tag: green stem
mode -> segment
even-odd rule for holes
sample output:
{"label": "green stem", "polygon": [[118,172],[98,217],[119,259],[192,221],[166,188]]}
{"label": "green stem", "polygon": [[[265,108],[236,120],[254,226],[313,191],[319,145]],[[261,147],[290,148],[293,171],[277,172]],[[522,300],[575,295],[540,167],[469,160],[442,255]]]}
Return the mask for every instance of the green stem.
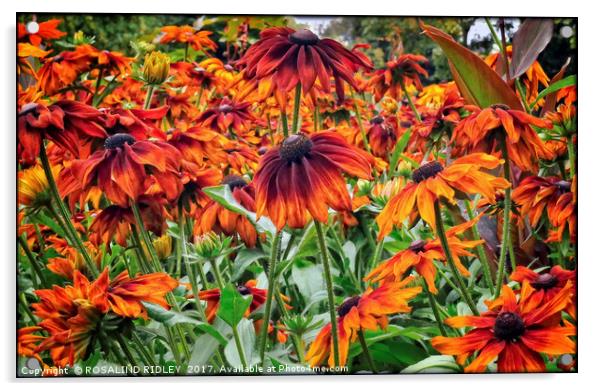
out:
{"label": "green stem", "polygon": [[71,220],[70,214],[61,197],[55,180],[52,171],[46,151],[45,145],[43,140],[41,140],[40,147],[40,156],[42,164],[50,189],[51,195],[58,206],[65,227],[74,242],[73,244],[81,254],[88,268],[93,276],[95,277],[99,274],[96,265],[85,248],[78,233],[75,229]]}
{"label": "green stem", "polygon": [[501,18],[499,23],[502,45],[501,50],[502,48],[502,54],[506,70],[506,80],[510,80],[510,65],[508,56],[506,48],[507,44],[506,45],[505,25],[504,18]]}
{"label": "green stem", "polygon": [[364,126],[363,125],[363,121],[360,112],[359,106],[356,99],[354,99],[354,104],[355,116],[358,123],[359,128],[363,143],[366,150],[371,153],[372,152],[371,147],[368,141]]}
{"label": "green stem", "polygon": [[423,288],[426,293],[436,321],[438,325],[440,332],[442,336],[447,336],[447,332],[445,330],[443,321],[433,293],[429,290],[428,286],[425,280],[422,277],[421,281]]}
{"label": "green stem", "polygon": [[288,125],[288,121],[285,110],[282,112],[281,113],[281,118],[283,135],[285,139],[287,138],[289,133]]}
{"label": "green stem", "polygon": [[455,264],[447,239],[443,223],[439,202],[437,199],[434,204],[436,223],[436,231],[442,247],[449,267],[459,287],[459,293],[464,299],[474,315],[480,315],[469,293]]}
{"label": "green stem", "polygon": [[22,236],[18,236],[18,241],[25,253],[35,274],[39,279],[42,286],[46,287],[47,285],[46,280],[42,273],[42,268],[38,264],[37,260],[29,248],[26,241]]}
{"label": "green stem", "polygon": [[360,328],[358,331],[358,338],[364,354],[368,362],[370,369],[374,374],[378,373],[367,344],[365,338],[363,330]]}
{"label": "green stem", "polygon": [[417,121],[420,123],[422,122],[422,119],[420,114],[414,104],[407,90],[404,79],[403,81],[402,79],[402,86],[404,94],[412,110]]}
{"label": "green stem", "polygon": [[184,57],[183,61],[186,62],[187,62],[189,47],[189,43],[187,42],[185,46],[184,53]]}
{"label": "green stem", "polygon": [[576,153],[575,146],[573,142],[573,138],[571,134],[567,138],[567,147],[568,151],[570,168],[570,174],[572,179],[575,176],[576,172]]}
{"label": "green stem", "polygon": [[156,86],[154,85],[148,85],[148,88],[144,103],[144,109],[146,110],[150,109],[151,104],[153,95],[155,91]]}
{"label": "green stem", "polygon": [[320,129],[321,125],[321,122],[319,108],[317,104],[316,103],[314,110],[314,131],[316,131],[316,132]]}
{"label": "green stem", "polygon": [[333,282],[330,266],[329,257],[323,230],[319,221],[315,220],[314,223],[315,226],[323,264],[325,281],[326,283],[329,309],[331,328],[332,343],[334,359],[334,366],[336,367],[345,364],[340,362],[339,355],[339,346],[338,333],[337,320]]}
{"label": "green stem", "polygon": [[298,83],[295,90],[294,105],[293,111],[293,115],[292,134],[296,134],[300,128],[299,121],[300,102],[302,89],[301,87],[301,83]]}
{"label": "green stem", "polygon": [[19,305],[20,303],[23,309],[23,310],[29,318],[32,325],[36,325],[38,323],[35,317],[31,311],[29,307],[29,304],[26,297],[24,292],[20,292],[18,296],[19,300]]}
{"label": "green stem", "polygon": [[247,368],[248,367],[247,362],[244,351],[241,341],[240,336],[237,329],[237,326],[233,326],[235,327],[232,327],[233,336],[235,341],[236,346],[243,368]]}
{"label": "green stem", "polygon": [[[482,244],[477,245],[477,254],[481,264],[486,283],[489,289],[491,294],[493,294],[495,289],[494,286],[490,265]],[[466,200],[465,205],[469,219],[471,220],[475,218],[474,212],[468,200]],[[471,227],[472,237],[473,240],[477,240],[479,237],[478,229],[476,223]]]}
{"label": "green stem", "polygon": [[[505,60],[506,54],[505,46],[499,38],[496,32],[495,31],[494,27],[488,18],[485,18],[486,23],[494,40],[500,51],[500,55],[504,56],[503,57],[504,65],[506,68],[507,58]],[[507,67],[505,73],[503,74],[507,74],[507,70],[508,68]]]}
{"label": "green stem", "polygon": [[[510,223],[511,201],[512,185],[505,189],[504,204],[503,219],[502,240],[500,252],[500,256],[498,260],[498,267],[497,282],[495,294],[495,299],[501,294],[501,288],[503,284],[503,279],[505,272],[507,252],[509,246],[512,246],[510,235]],[[500,147],[502,152],[502,156],[504,160],[504,176],[506,180],[512,184],[509,155],[504,135],[500,136]]]}
{"label": "green stem", "polygon": [[277,232],[273,238],[270,258],[268,266],[268,287],[264,310],[263,321],[261,331],[259,338],[259,347],[260,365],[263,366],[270,318],[272,305],[272,301],[274,296],[274,290],[276,273],[275,272],[278,255],[278,250],[280,239],[280,232]]}
{"label": "green stem", "polygon": [[132,366],[136,367],[139,365],[138,364],[129,347],[127,343],[121,334],[117,333],[116,338],[121,349]]}
{"label": "green stem", "polygon": [[156,363],[153,355],[151,351],[150,353],[147,348],[142,341],[136,332],[132,332],[132,338],[135,344],[138,348],[145,358],[149,365],[156,365]]}
{"label": "green stem", "polygon": [[178,221],[180,233],[178,242],[178,246],[183,257],[185,266],[189,279],[192,289],[195,300],[196,308],[202,320],[205,322],[207,321],[201,302],[199,295],[199,290],[196,273],[195,274],[193,270],[189,262],[190,262],[187,251],[185,230],[184,223],[184,209],[180,201],[178,211]]}
{"label": "green stem", "polygon": [[100,67],[98,77],[96,82],[95,89],[93,93],[92,99],[91,101],[94,106],[96,106],[94,103],[97,95],[99,91],[102,81],[104,74],[105,69]]}
{"label": "green stem", "polygon": [[224,284],[219,267],[215,258],[210,258],[210,264],[211,264],[216,281],[221,291],[224,287]]}

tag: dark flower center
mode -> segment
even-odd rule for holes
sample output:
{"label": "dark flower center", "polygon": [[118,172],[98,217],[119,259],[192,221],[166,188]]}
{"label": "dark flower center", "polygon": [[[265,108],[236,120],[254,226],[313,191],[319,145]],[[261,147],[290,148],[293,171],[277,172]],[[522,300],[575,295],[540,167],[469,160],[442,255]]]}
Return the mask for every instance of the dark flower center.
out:
{"label": "dark flower center", "polygon": [[354,296],[352,297],[347,299],[338,307],[337,312],[340,318],[341,317],[342,317],[349,313],[353,307],[355,307],[359,304],[360,298],[360,296]]}
{"label": "dark flower center", "polygon": [[523,334],[525,330],[525,326],[523,321],[519,314],[512,312],[501,312],[497,317],[495,322],[494,329],[494,334],[497,338],[502,340],[509,341],[515,340]]}
{"label": "dark flower center", "polygon": [[290,136],[282,142],[279,151],[281,158],[282,158],[289,162],[299,162],[301,158],[308,154],[311,150],[313,146],[312,141],[306,136],[302,134],[296,134],[291,136]]}
{"label": "dark flower center", "polygon": [[443,166],[437,161],[431,161],[433,162],[426,163],[417,169],[412,172],[412,178],[415,183],[418,183],[426,179],[433,177],[437,174],[443,170]]}
{"label": "dark flower center", "polygon": [[243,285],[239,286],[237,286],[237,290],[240,294],[244,296],[247,295],[251,294],[249,288]]}
{"label": "dark flower center", "polygon": [[493,109],[501,109],[506,111],[511,109],[510,108],[508,105],[504,104],[494,104],[490,106]]}
{"label": "dark flower center", "polygon": [[260,155],[264,155],[268,150],[268,148],[264,146],[263,146],[258,149],[258,154]]}
{"label": "dark flower center", "polygon": [[223,179],[222,184],[227,184],[230,188],[230,190],[234,190],[234,188],[236,188],[243,187],[247,185],[246,181],[241,177],[236,175],[228,175]]}
{"label": "dark flower center", "polygon": [[31,102],[24,105],[19,113],[20,116],[25,115],[36,110],[38,106],[38,104],[34,102]]}
{"label": "dark flower center", "polygon": [[380,116],[373,117],[370,121],[371,124],[382,124],[384,122],[384,118]]}
{"label": "dark flower center", "polygon": [[423,240],[415,240],[417,241],[413,241],[408,248],[410,250],[416,253],[423,251],[426,244],[427,243]]}
{"label": "dark flower center", "polygon": [[555,186],[561,191],[567,193],[565,192],[569,192],[571,188],[571,183],[567,181],[563,180],[556,182]]}
{"label": "dark flower center", "polygon": [[303,45],[316,45],[319,41],[319,37],[311,31],[307,29],[302,29],[289,34],[289,40],[293,43]]}
{"label": "dark flower center", "polygon": [[104,145],[105,149],[115,149],[123,147],[124,144],[132,145],[136,141],[134,137],[129,134],[123,133],[116,133],[106,139]]}
{"label": "dark flower center", "polygon": [[222,113],[228,113],[232,111],[233,110],[233,106],[228,104],[223,104],[218,107],[218,111]]}
{"label": "dark flower center", "polygon": [[555,287],[558,282],[558,278],[555,276],[549,273],[543,273],[538,276],[536,280],[531,283],[532,287],[538,290],[543,289],[549,289]]}

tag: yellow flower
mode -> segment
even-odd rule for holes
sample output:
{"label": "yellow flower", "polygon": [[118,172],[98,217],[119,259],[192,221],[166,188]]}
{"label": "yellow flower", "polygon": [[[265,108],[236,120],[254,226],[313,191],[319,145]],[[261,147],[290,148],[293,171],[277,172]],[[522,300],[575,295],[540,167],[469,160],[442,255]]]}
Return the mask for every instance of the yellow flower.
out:
{"label": "yellow flower", "polygon": [[153,241],[153,245],[157,254],[160,259],[166,259],[171,255],[172,251],[172,238],[167,234],[158,238]]}
{"label": "yellow flower", "polygon": [[[49,187],[47,179],[43,169],[41,165],[35,165],[18,173],[18,203],[29,207],[36,208],[49,204],[50,200]],[[58,176],[60,169],[60,165],[52,167],[53,176],[56,178]]]}
{"label": "yellow flower", "polygon": [[145,56],[145,60],[143,68],[143,75],[144,79],[148,84],[157,85],[162,84],[167,78],[169,74],[170,66],[170,58],[165,54],[157,51],[153,51]]}

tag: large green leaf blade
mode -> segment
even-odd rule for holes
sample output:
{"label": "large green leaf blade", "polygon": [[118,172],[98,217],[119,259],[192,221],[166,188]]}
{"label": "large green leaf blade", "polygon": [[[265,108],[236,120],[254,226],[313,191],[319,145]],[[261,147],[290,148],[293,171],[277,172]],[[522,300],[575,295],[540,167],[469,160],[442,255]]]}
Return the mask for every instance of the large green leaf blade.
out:
{"label": "large green leaf blade", "polygon": [[223,320],[232,327],[236,327],[239,322],[243,318],[246,311],[249,307],[252,301],[253,297],[250,295],[243,297],[232,284],[227,284],[222,291],[220,297],[219,310],[218,308],[217,316]]}

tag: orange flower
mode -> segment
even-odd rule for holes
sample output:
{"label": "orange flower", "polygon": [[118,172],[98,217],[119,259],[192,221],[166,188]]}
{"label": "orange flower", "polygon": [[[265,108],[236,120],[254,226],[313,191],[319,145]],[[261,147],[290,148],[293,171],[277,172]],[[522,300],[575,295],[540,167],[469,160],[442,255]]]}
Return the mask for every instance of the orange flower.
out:
{"label": "orange flower", "polygon": [[[111,282],[108,288],[107,295],[109,305],[112,311],[116,314],[124,317],[135,318],[141,317],[147,320],[147,311],[141,302],[147,302],[157,304],[167,309],[170,308],[165,298],[166,294],[170,292],[178,286],[178,281],[174,279],[164,272],[158,272],[129,278],[128,271],[123,271]],[[109,270],[107,268],[103,274]]]}
{"label": "orange flower", "polygon": [[28,39],[32,45],[40,46],[43,40],[51,40],[61,38],[67,34],[57,29],[57,26],[63,21],[56,19],[52,19],[47,21],[38,23],[39,22],[32,21],[26,24],[20,23],[18,25],[18,40]]}
{"label": "orange flower", "polygon": [[412,173],[412,182],[391,199],[377,217],[376,221],[379,227],[379,241],[389,234],[395,225],[401,225],[417,205],[419,214],[431,227],[435,228],[435,216],[434,203],[442,196],[452,203],[455,203],[455,192],[459,191],[468,194],[479,194],[494,203],[496,190],[505,188],[511,185],[506,180],[481,171],[481,169],[492,169],[500,165],[503,161],[491,155],[480,153],[476,153],[459,158],[445,168],[437,161],[432,161],[421,166]]}
{"label": "orange flower", "polygon": [[401,100],[404,94],[403,89],[405,85],[414,85],[418,90],[422,90],[422,84],[420,80],[420,75],[428,78],[428,72],[419,64],[424,63],[429,63],[425,56],[410,54],[402,54],[395,60],[388,61],[385,69],[375,71],[368,83],[374,90],[375,100],[378,102],[387,94],[396,100]]}
{"label": "orange flower", "polygon": [[[248,316],[265,303],[267,295],[267,289],[256,288],[256,280],[249,280],[248,282],[237,287],[238,292],[243,296],[252,295],[253,299],[244,316]],[[221,295],[219,288],[212,288],[214,289],[205,290],[198,293],[200,299],[207,302],[206,314],[208,322],[212,322],[214,320],[219,308],[219,303]],[[281,294],[282,299],[286,302],[290,302],[290,299],[284,295]]]}
{"label": "orange flower", "polygon": [[124,75],[130,72],[131,68],[130,64],[133,59],[125,56],[119,52],[113,52],[106,50],[99,50],[96,55],[97,67],[102,70],[111,73],[115,73],[118,75]]}
{"label": "orange flower", "polygon": [[208,127],[214,130],[227,134],[233,131],[240,132],[247,131],[254,119],[252,114],[249,109],[250,103],[242,102],[234,102],[227,97],[223,97],[219,104],[209,108],[202,113],[197,120],[203,127]]}
{"label": "orange flower", "polygon": [[259,83],[263,80],[269,80],[269,96],[275,91],[282,97],[278,100],[284,100],[282,95],[296,87],[300,83],[305,94],[309,93],[314,87],[326,93],[330,93],[331,89],[330,76],[334,77],[337,95],[340,102],[345,99],[344,81],[358,91],[358,85],[352,75],[361,68],[370,69],[372,65],[369,59],[359,51],[350,51],[338,42],[331,39],[321,39],[308,29],[295,30],[287,27],[273,27],[261,31],[259,40],[248,49],[237,65],[243,68],[243,76],[247,79],[253,80]]}
{"label": "orange flower", "polygon": [[80,156],[80,149],[81,139],[90,138],[106,138],[106,133],[101,124],[101,113],[94,108],[85,104],[73,101],[62,100],[48,106],[38,103],[31,103],[22,107],[18,115],[18,125],[19,155],[27,162],[34,162],[40,154],[41,139],[47,139],[76,156]]}
{"label": "orange flower", "polygon": [[59,92],[59,90],[72,84],[78,77],[82,73],[90,70],[91,65],[94,60],[97,50],[89,45],[82,45],[77,47],[74,51],[65,51],[53,57],[46,59],[43,65],[38,72],[39,86],[47,96],[51,96]]}
{"label": "orange flower", "polygon": [[353,208],[341,171],[365,179],[371,177],[372,157],[363,151],[346,143],[342,136],[330,131],[325,131],[306,135],[301,133],[290,136],[277,148],[273,148],[262,156],[259,168],[253,180],[256,190],[257,216],[269,216],[279,231],[287,224],[292,228],[301,228],[305,226],[309,215],[321,222],[327,222],[329,207],[337,211],[349,211]]}
{"label": "orange flower", "polygon": [[388,116],[384,118],[381,116],[377,116],[370,120],[370,126],[366,131],[372,152],[376,156],[385,159],[387,159],[394,149],[399,135],[399,129],[397,125],[397,119],[393,116]]}
{"label": "orange flower", "polygon": [[178,175],[180,154],[176,148],[164,142],[159,141],[137,140],[131,134],[123,133],[117,133],[106,138],[103,149],[97,151],[85,160],[77,160],[72,163],[72,171],[74,176],[81,179],[81,188],[86,188],[95,183],[106,195],[109,200],[121,206],[127,206],[130,198],[135,201],[146,191],[145,180],[151,177],[156,181],[169,200],[174,200],[180,193],[183,187]]}
{"label": "orange flower", "polygon": [[[421,292],[421,287],[405,287],[413,280],[411,276],[402,281],[383,284],[375,289],[369,288],[360,296],[356,296],[346,299],[337,310],[338,314],[337,328],[339,345],[339,354],[340,366],[346,365],[350,343],[354,341],[361,330],[375,330],[379,327],[384,329],[388,324],[388,315],[400,313],[406,313],[412,311],[407,302]],[[319,366],[328,358],[328,366],[335,367],[332,343],[331,324],[327,323],[318,334],[308,350],[305,359],[312,366]]]}
{"label": "orange flower", "polygon": [[543,177],[531,176],[522,180],[518,186],[514,189],[512,196],[513,200],[520,206],[520,212],[522,216],[528,216],[531,227],[536,227],[542,216],[545,209],[553,230],[549,234],[548,241],[561,241],[566,227],[568,225],[570,238],[572,242],[576,241],[577,218],[576,213],[576,177],[574,177],[572,183],[556,177]]}
{"label": "orange flower", "polygon": [[170,63],[170,74],[173,78],[169,84],[175,87],[192,86],[196,86],[204,88],[211,86],[214,80],[214,76],[210,72],[206,71],[202,65],[195,63],[185,62],[181,61],[181,62]]}
{"label": "orange flower", "polygon": [[557,355],[568,353],[575,353],[576,343],[568,337],[575,335],[575,328],[559,326],[560,313],[571,299],[572,287],[568,284],[548,301],[537,306],[531,301],[525,299],[533,288],[525,280],[518,300],[511,288],[504,286],[500,298],[489,304],[489,310],[479,316],[459,316],[446,319],[446,323],[454,328],[475,327],[462,337],[434,337],[431,341],[432,346],[443,354],[455,355],[462,366],[473,353],[478,352],[476,358],[465,368],[465,372],[484,372],[488,364],[498,357],[497,367],[499,372],[545,372],[545,364],[540,354]]}
{"label": "orange flower", "polygon": [[209,37],[213,33],[209,31],[198,31],[190,26],[165,26],[160,29],[163,34],[160,39],[160,43],[166,44],[164,43],[176,42],[189,44],[195,51],[216,50],[218,46]]}
{"label": "orange flower", "polygon": [[[389,259],[380,264],[364,278],[371,283],[377,282],[384,283],[400,280],[403,275],[412,267],[423,277],[427,283],[430,292],[437,293],[435,284],[436,269],[433,260],[446,261],[446,257],[444,251],[438,238],[431,240],[417,240],[411,243],[408,248],[399,252]],[[469,271],[466,269],[459,258],[461,256],[474,256],[469,250],[484,242],[483,240],[466,241],[459,238],[458,235],[470,228],[478,222],[478,218],[471,220],[447,230],[446,235],[448,244],[453,257],[453,261],[460,273],[466,276],[470,275]]]}
{"label": "orange flower", "polygon": [[[524,300],[532,300],[535,302],[532,306],[537,307],[549,301],[570,282],[574,287],[576,282],[576,272],[564,269],[557,265],[551,268],[548,272],[538,273],[524,266],[518,266],[510,276],[511,280],[523,283],[527,281],[533,289],[532,293],[529,297],[525,297]],[[576,319],[576,311],[575,292],[573,289],[573,296],[565,309],[570,316]]]}
{"label": "orange flower", "polygon": [[52,50],[45,51],[37,47],[27,43],[18,43],[18,49],[17,53],[18,59],[17,74],[21,76],[21,73],[28,74],[37,79],[37,74],[32,65],[28,59],[29,57],[42,58],[46,57]]}
{"label": "orange flower", "polygon": [[205,158],[217,166],[228,159],[228,155],[224,151],[224,146],[229,140],[223,135],[210,129],[199,126],[194,126],[185,130],[173,129],[168,132],[168,143],[178,149],[185,160],[191,162],[200,167],[205,166]]}
{"label": "orange flower", "polygon": [[[199,215],[195,220],[194,234],[199,235],[213,231],[217,233],[222,232],[229,236],[237,233],[248,247],[255,247],[257,239],[257,231],[247,217],[231,211],[225,208],[217,202],[212,200],[203,209],[199,209]],[[248,184],[243,178],[235,175],[229,175],[223,179],[222,184],[228,185],[235,200],[239,203],[246,209],[255,213],[255,192],[252,184]]]}
{"label": "orange flower", "polygon": [[496,133],[503,132],[499,135],[506,138],[509,157],[514,164],[523,170],[537,172],[538,166],[538,159],[552,159],[553,155],[547,148],[531,126],[536,126],[541,128],[552,129],[552,124],[549,120],[537,118],[519,110],[510,109],[504,105],[492,105],[491,107],[481,110],[473,106],[467,106],[474,112],[467,117],[460,121],[453,131],[452,140],[456,142],[461,151],[480,151],[491,153],[499,147],[499,141],[495,140]]}
{"label": "orange flower", "polygon": [[40,363],[42,360],[40,356],[37,352],[38,344],[46,338],[40,335],[34,334],[42,330],[42,328],[37,326],[31,326],[29,327],[25,327],[18,329],[17,346],[17,351],[20,356],[27,357],[32,357],[36,358]]}
{"label": "orange flower", "polygon": [[213,58],[208,58],[202,61],[198,64],[200,68],[204,69],[210,74],[214,76],[220,86],[224,88],[230,87],[234,82],[236,78],[237,74],[233,66],[229,64],[224,64],[220,59],[211,57]]}

